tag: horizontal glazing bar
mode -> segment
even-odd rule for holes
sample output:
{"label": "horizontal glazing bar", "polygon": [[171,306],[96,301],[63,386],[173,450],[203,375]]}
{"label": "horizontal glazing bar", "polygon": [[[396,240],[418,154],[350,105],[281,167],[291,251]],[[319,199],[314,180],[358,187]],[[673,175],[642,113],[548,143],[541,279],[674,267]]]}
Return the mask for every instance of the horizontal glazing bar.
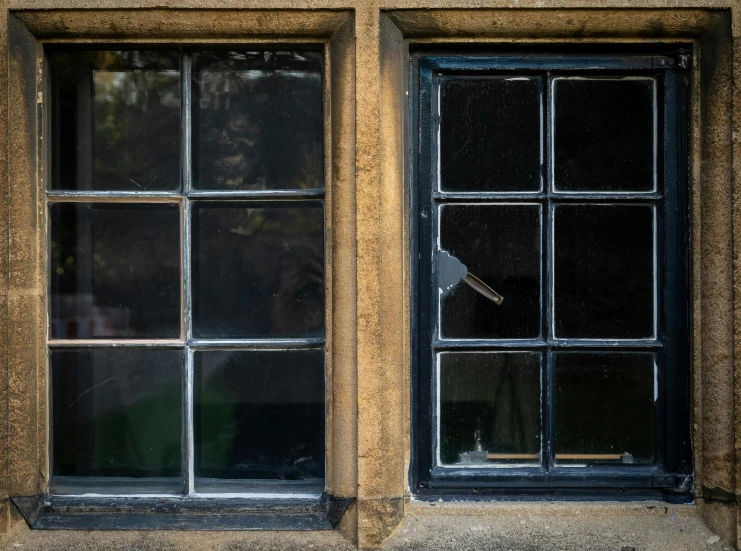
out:
{"label": "horizontal glazing bar", "polygon": [[533,201],[550,199],[556,201],[572,202],[589,201],[611,202],[616,201],[632,202],[639,201],[657,201],[663,198],[661,194],[653,193],[621,193],[553,192],[549,194],[538,192],[531,193],[515,192],[511,193],[497,192],[457,192],[453,193],[435,192],[432,197],[439,202],[458,202],[495,201],[505,202],[518,201]]}
{"label": "horizontal glazing bar", "polygon": [[69,202],[159,202],[177,203],[182,202],[183,198],[182,194],[175,194],[168,192],[81,192],[51,191],[47,193],[47,199],[48,203]]}
{"label": "horizontal glazing bar", "polygon": [[317,500],[321,498],[321,493],[310,494],[306,493],[242,493],[238,492],[224,493],[204,493],[194,492],[190,498],[193,499],[214,499],[218,500],[239,498],[247,500],[257,500],[261,499],[276,500]]}
{"label": "horizontal glazing bar", "polygon": [[66,339],[48,340],[48,346],[54,348],[85,348],[89,347],[106,348],[177,348],[185,346],[185,341],[178,339],[151,339],[129,340],[97,339],[82,339],[78,340]]}
{"label": "horizontal glazing bar", "polygon": [[309,347],[313,348],[322,346],[326,343],[324,338],[309,338],[305,339],[235,339],[223,340],[213,339],[207,340],[203,339],[191,340],[188,344],[190,347],[198,349],[203,348],[258,348],[262,349],[291,348],[305,348]]}
{"label": "horizontal glazing bar", "polygon": [[325,338],[309,338],[307,339],[251,339],[217,340],[192,340],[187,342],[183,340],[173,339],[111,340],[113,339],[48,340],[48,346],[54,348],[84,348],[88,347],[109,348],[177,348],[187,346],[198,349],[207,348],[238,348],[247,349],[251,348],[270,349],[299,348],[314,348],[324,346]]}
{"label": "horizontal glazing bar", "polygon": [[660,340],[649,339],[623,340],[616,339],[612,340],[584,339],[579,340],[561,339],[554,339],[548,343],[551,348],[600,348],[610,350],[616,350],[621,348],[644,349],[660,349],[664,347],[664,343]]}
{"label": "horizontal glazing bar", "polygon": [[[154,202],[181,202],[183,198],[183,193],[157,192],[81,192],[52,191],[47,193],[47,202],[137,202],[141,201]],[[324,197],[325,193],[323,189],[313,189],[311,190],[271,190],[249,191],[191,191],[187,196],[192,199],[229,200],[251,200],[284,199],[294,200],[309,199],[320,199]]]}
{"label": "horizontal glazing bar", "polygon": [[627,192],[623,193],[613,192],[550,192],[549,198],[555,200],[579,201],[588,200],[598,200],[603,201],[607,200],[632,201],[642,201],[659,200],[663,199],[662,194],[653,192],[639,193],[641,192]]}
{"label": "horizontal glazing bar", "polygon": [[433,345],[437,351],[452,349],[532,349],[536,348],[569,349],[594,349],[617,350],[624,348],[637,349],[660,349],[664,346],[663,342],[654,340],[557,340],[546,341],[540,340],[492,340],[471,339],[467,340],[434,340]]}
{"label": "horizontal glazing bar", "polygon": [[482,488],[493,489],[516,488],[541,489],[572,488],[587,488],[591,491],[600,488],[608,489],[625,488],[654,488],[654,477],[664,474],[658,467],[643,467],[627,465],[620,465],[610,469],[578,466],[554,469],[548,473],[535,469],[520,468],[516,469],[488,468],[437,467],[433,470],[430,488]]}
{"label": "horizontal glazing bar", "polygon": [[546,348],[549,344],[542,340],[517,339],[509,340],[499,340],[469,339],[454,340],[435,340],[433,343],[435,349],[439,350],[465,348],[514,348],[519,349]]}
{"label": "horizontal glazing bar", "polygon": [[188,194],[189,198],[227,199],[238,199],[242,200],[263,199],[283,198],[294,199],[311,198],[313,199],[325,197],[325,189],[272,190],[247,190],[233,191],[191,190]]}
{"label": "horizontal glazing bar", "polygon": [[[248,512],[244,510],[263,510],[275,507],[282,507],[299,504],[309,507],[314,501],[317,507],[321,507],[321,494],[305,493],[292,494],[284,492],[246,493],[236,492],[228,494],[196,494],[189,496],[178,494],[137,493],[125,491],[114,493],[97,494],[93,492],[85,493],[56,493],[52,491],[48,506],[65,513],[104,513],[113,511],[120,513],[122,507],[126,509],[139,508],[144,513],[150,508],[160,508],[164,505],[176,506],[181,511],[196,513],[206,510],[220,509],[226,512]],[[127,498],[127,502],[123,505],[120,498]],[[282,500],[279,504],[272,503],[274,499]]]}
{"label": "horizontal glazing bar", "polygon": [[440,201],[457,201],[494,200],[504,200],[508,201],[517,200],[528,200],[547,199],[547,194],[540,192],[533,192],[529,193],[525,192],[434,192],[433,199]]}
{"label": "horizontal glazing bar", "polygon": [[[572,478],[579,479],[584,477],[584,468],[579,466],[561,466],[553,468],[546,473],[542,467],[523,468],[518,471],[511,469],[494,472],[488,468],[467,469],[463,470],[460,466],[438,466],[433,469],[432,477],[441,480],[451,480],[462,474],[467,474],[471,479],[476,476],[501,478],[516,477],[522,474],[526,475],[539,474],[545,475],[542,480],[549,478],[558,478],[565,479]],[[634,478],[649,477],[666,474],[661,468],[655,465],[625,465],[621,464],[612,466],[597,466],[589,468],[590,474],[598,478],[622,478],[629,477]],[[464,485],[465,481],[458,480],[459,485]]]}
{"label": "horizontal glazing bar", "polygon": [[[498,69],[523,71],[532,70],[573,70],[596,69],[615,69],[619,70],[638,69],[674,68],[674,59],[667,57],[651,56],[599,57],[586,59],[582,56],[541,57],[537,56],[520,55],[514,56],[479,57],[475,56],[439,56],[423,58],[422,63],[434,69],[443,71],[447,74],[452,74],[456,71],[481,70],[494,70]],[[664,62],[659,65],[660,59]]]}

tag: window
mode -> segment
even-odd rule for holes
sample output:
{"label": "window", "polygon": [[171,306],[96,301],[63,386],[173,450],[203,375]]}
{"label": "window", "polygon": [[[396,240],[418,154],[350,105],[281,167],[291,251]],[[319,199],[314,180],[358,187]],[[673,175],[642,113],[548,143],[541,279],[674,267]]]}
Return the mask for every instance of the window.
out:
{"label": "window", "polygon": [[[4,268],[0,344],[4,348],[0,387],[7,397],[0,447],[3,487],[33,528],[80,528],[61,537],[104,547],[103,540],[86,531],[98,528],[284,528],[287,500],[273,501],[268,513],[235,519],[237,506],[251,514],[262,505],[262,499],[182,498],[185,492],[123,497],[111,486],[89,489],[72,486],[75,495],[60,495],[52,482],[55,428],[48,338],[51,330],[50,204],[60,205],[64,190],[51,190],[52,95],[49,55],[94,50],[133,50],[175,54],[179,65],[159,68],[180,71],[180,94],[195,84],[183,74],[198,53],[217,50],[322,52],[324,91],[324,164],[326,448],[326,498],[357,499],[337,533],[287,535],[287,539],[318,544],[341,533],[362,548],[380,545],[391,532],[400,535],[423,509],[432,527],[450,506],[423,504],[475,494],[534,495],[545,501],[575,494],[584,497],[668,497],[687,480],[687,412],[692,411],[693,482],[684,487],[708,506],[684,508],[701,544],[701,515],[727,541],[734,541],[734,424],[734,337],[741,325],[734,322],[734,226],[738,213],[732,199],[739,148],[733,148],[733,90],[741,89],[733,63],[733,21],[738,20],[737,5],[725,0],[708,10],[683,0],[666,9],[641,1],[630,9],[590,9],[567,2],[548,9],[447,3],[445,8],[415,1],[392,4],[317,2],[304,10],[273,2],[231,8],[206,0],[160,9],[136,9],[137,4],[73,9],[21,0],[5,11],[7,28],[0,127],[7,126],[0,143],[0,177],[7,183],[0,229],[8,248],[0,257]],[[581,466],[551,464],[548,442],[525,454],[539,454],[542,462],[505,463],[433,464],[432,332],[420,335],[430,311],[418,311],[420,291],[431,307],[437,288],[431,232],[420,242],[419,233],[434,211],[431,184],[418,170],[435,151],[429,141],[418,158],[421,143],[437,134],[430,95],[420,104],[419,65],[431,75],[548,77],[657,77],[657,249],[657,257],[668,261],[672,235],[690,236],[690,284],[679,312],[691,301],[689,331],[673,341],[668,335],[666,269],[658,268],[658,338],[679,344],[677,363],[660,357],[653,437],[660,452],[651,463],[594,463]],[[532,191],[521,201],[511,189],[487,201],[540,204],[540,227],[548,231],[549,211],[543,195],[549,188],[547,164],[552,153],[544,133],[542,183],[527,181],[516,163],[499,158],[490,170],[504,164]],[[468,282],[508,306],[513,294],[454,251],[472,276],[449,291],[469,290]],[[549,356],[523,338],[509,348],[503,338],[487,336],[508,352],[538,355],[537,392],[548,390]],[[619,508],[574,505],[597,523],[601,516],[627,526],[647,509],[638,503]],[[113,337],[71,337],[78,327],[70,323],[67,348],[52,342],[52,351],[99,350]],[[150,341],[166,351],[185,348],[185,332],[173,338],[125,336],[139,345],[110,350],[139,351]],[[124,205],[178,203],[155,197],[131,184],[139,199],[120,194]],[[668,229],[670,199],[663,191],[676,183],[678,233]],[[689,71],[666,65],[684,46],[693,48]],[[560,429],[541,413],[540,431],[556,446]],[[548,284],[548,242],[541,236],[540,282]],[[466,427],[460,453],[476,451],[476,428]],[[57,535],[35,531],[20,543],[40,546]],[[79,191],[75,204],[110,203],[109,199]],[[677,150],[676,178],[667,177],[666,151]],[[8,531],[8,500],[0,500],[0,535]],[[534,372],[530,356],[509,363],[526,374]],[[671,101],[680,104],[674,125],[663,120]],[[190,147],[191,191],[197,169],[195,142]],[[691,82],[691,108],[684,114],[685,78]],[[481,434],[487,454],[517,452],[497,448]],[[424,248],[430,256],[426,272],[419,269],[418,254]],[[685,181],[684,148],[690,152],[689,182]],[[659,506],[649,513],[662,523],[665,509]],[[511,125],[510,131],[533,132],[528,125]],[[533,513],[549,515],[550,507],[532,506]],[[252,534],[249,541],[267,541],[273,536]],[[682,242],[678,258],[683,263],[688,244]],[[541,97],[548,97],[549,84],[542,79]],[[471,354],[489,351],[485,346],[470,346]],[[555,408],[555,395],[538,402]],[[275,202],[277,194],[249,198]],[[463,532],[480,521],[456,524]],[[128,536],[122,530],[112,536],[123,542]],[[475,514],[492,512],[484,502]],[[151,538],[178,539],[169,532]],[[689,363],[690,385],[682,386]],[[681,347],[691,342],[689,360]],[[182,273],[193,266],[180,260]],[[164,320],[146,319],[151,328]],[[235,533],[231,541],[247,541]]]}
{"label": "window", "polygon": [[681,56],[673,55],[594,56],[562,55],[453,56],[416,54],[412,60],[414,127],[419,127],[414,183],[417,187],[418,380],[417,483],[420,494],[557,492],[561,495],[608,494],[641,496],[687,494],[686,476],[691,474],[689,446],[687,258],[687,84]]}
{"label": "window", "polygon": [[280,49],[200,50],[85,50],[57,49],[48,51],[52,82],[51,180],[47,195],[49,234],[49,355],[51,374],[52,494],[220,497],[258,494],[265,497],[316,497],[324,491],[325,457],[325,321],[323,56],[321,51]]}

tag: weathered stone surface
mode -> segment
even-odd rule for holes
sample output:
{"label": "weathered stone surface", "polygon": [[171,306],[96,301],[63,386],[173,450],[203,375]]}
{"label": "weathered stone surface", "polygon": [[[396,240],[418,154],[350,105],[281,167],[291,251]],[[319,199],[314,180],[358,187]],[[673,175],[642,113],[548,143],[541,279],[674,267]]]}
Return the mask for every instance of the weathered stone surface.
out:
{"label": "weathered stone surface", "polygon": [[[0,535],[8,519],[7,494],[34,493],[46,486],[46,388],[43,237],[42,173],[36,163],[37,128],[35,59],[38,43],[15,44],[20,57],[8,57],[7,9],[19,10],[16,35],[85,40],[138,40],[193,42],[204,39],[251,41],[306,40],[327,43],[330,56],[328,172],[328,256],[330,260],[328,334],[328,488],[337,497],[358,497],[335,533],[127,533],[29,532],[17,518],[8,546],[18,542],[26,549],[262,549],[347,549],[355,542],[367,549],[385,544],[389,549],[450,548],[572,549],[588,545],[593,549],[703,549],[712,535],[701,522],[700,514],[725,542],[735,541],[739,519],[736,502],[741,493],[741,369],[734,369],[741,354],[741,241],[732,237],[741,233],[741,96],[741,49],[731,56],[730,35],[741,36],[741,8],[737,0],[554,0],[545,4],[540,0],[63,0],[0,0],[0,265]],[[551,43],[606,41],[650,42],[657,39],[696,43],[691,146],[693,251],[693,430],[697,490],[709,494],[693,506],[646,509],[644,505],[568,504],[541,505],[504,503],[465,505],[405,503],[410,447],[408,183],[404,181],[407,41],[444,41],[450,44],[479,42],[481,48],[496,49],[496,42],[537,41],[547,49]]]}
{"label": "weathered stone surface", "polygon": [[529,551],[543,550],[566,551],[585,549],[592,551],[694,551],[705,549],[730,550],[729,546],[718,543],[715,547],[707,546],[707,540],[714,535],[704,524],[694,506],[673,506],[655,502],[636,504],[607,503],[599,504],[561,502],[549,504],[496,503],[485,507],[478,504],[440,504],[414,503],[408,507],[404,521],[383,548],[391,550],[421,549],[452,550],[467,549]]}
{"label": "weathered stone surface", "polygon": [[[741,436],[741,380],[741,336],[739,332],[741,325],[741,241],[734,239],[734,371],[735,397],[735,474],[735,492],[737,496],[741,495]],[[741,41],[737,37],[734,42],[733,59],[733,72],[735,76],[735,84],[733,88],[733,129],[732,133],[733,145],[733,224],[735,236],[741,235],[741,87],[738,83],[741,75]],[[741,545],[741,516],[737,511],[736,518],[736,546]],[[736,11],[741,14],[741,9]]]}
{"label": "weathered stone surface", "polygon": [[[714,488],[734,493],[734,420],[733,345],[733,291],[732,240],[727,236],[732,224],[731,78],[730,26],[728,21],[703,43],[701,54],[701,80],[702,168],[701,181],[693,183],[700,186],[701,246],[695,253],[701,255],[702,285],[700,290],[702,346],[702,387],[694,392],[702,392],[703,410],[703,457],[702,488]],[[735,539],[735,534],[727,534],[728,539]]]}
{"label": "weathered stone surface", "polygon": [[[456,551],[463,549],[526,551],[569,551],[580,549],[595,551],[620,551],[632,549],[643,551],[696,551],[704,549],[727,551],[731,548],[721,542],[712,545],[706,542],[715,535],[703,522],[695,506],[674,506],[653,502],[634,504],[608,503],[563,503],[429,504],[416,502],[408,504],[405,519],[381,548],[391,551],[432,549]],[[142,551],[176,549],[186,551],[207,549],[218,551],[257,550],[347,550],[355,548],[336,532],[220,532],[69,532],[31,531],[22,524],[16,524],[6,543],[0,549],[33,551],[106,550],[119,551],[135,549]]]}
{"label": "weathered stone surface", "polygon": [[40,425],[38,416],[39,376],[45,378],[45,316],[43,312],[44,283],[41,276],[44,263],[41,255],[43,228],[41,224],[38,161],[37,44],[34,38],[20,22],[11,17],[8,23],[8,39],[9,52],[7,96],[12,115],[8,121],[7,178],[8,208],[8,286],[7,316],[8,321],[7,346],[8,400],[8,452],[7,469],[8,491],[11,495],[31,495],[37,493],[43,475],[39,461],[39,437],[47,424]]}
{"label": "weathered stone surface", "polygon": [[327,227],[328,237],[331,243],[327,256],[331,267],[330,291],[326,294],[331,297],[331,322],[327,324],[332,329],[328,333],[328,365],[332,368],[326,379],[331,382],[331,417],[327,419],[329,457],[327,474],[328,490],[338,497],[355,497],[357,485],[357,386],[356,301],[355,146],[354,92],[355,88],[355,60],[354,19],[349,17],[344,25],[333,35],[330,45],[331,78],[330,83],[331,164],[329,170],[332,180],[328,193],[331,212],[331,219]]}

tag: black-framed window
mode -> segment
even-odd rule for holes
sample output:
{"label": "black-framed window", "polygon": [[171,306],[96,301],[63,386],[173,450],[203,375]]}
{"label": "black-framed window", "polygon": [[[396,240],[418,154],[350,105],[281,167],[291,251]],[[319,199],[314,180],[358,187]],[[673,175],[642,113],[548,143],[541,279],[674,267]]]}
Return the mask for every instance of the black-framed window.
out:
{"label": "black-framed window", "polygon": [[51,76],[51,177],[47,192],[49,243],[49,336],[52,496],[235,498],[245,497],[318,499],[324,491],[325,449],[324,59],[321,50],[307,46],[300,49],[56,49],[47,51]]}
{"label": "black-framed window", "polygon": [[482,55],[414,54],[411,59],[410,106],[412,135],[413,303],[413,486],[419,495],[465,494],[615,496],[690,499],[688,287],[687,94],[687,51],[642,54]]}

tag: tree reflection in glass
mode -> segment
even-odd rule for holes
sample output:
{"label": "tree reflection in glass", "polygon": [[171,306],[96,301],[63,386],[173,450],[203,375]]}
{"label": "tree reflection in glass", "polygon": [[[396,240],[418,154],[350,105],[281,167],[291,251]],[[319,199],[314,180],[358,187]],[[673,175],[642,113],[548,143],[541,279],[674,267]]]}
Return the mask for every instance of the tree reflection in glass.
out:
{"label": "tree reflection in glass", "polygon": [[302,52],[266,51],[262,52],[210,52],[196,55],[194,61],[194,116],[194,188],[213,190],[314,189],[323,187],[323,143],[322,62],[319,52]]}
{"label": "tree reflection in glass", "polygon": [[177,190],[180,185],[180,63],[177,55],[171,52],[135,51],[99,51],[95,52],[55,52],[50,55],[55,106],[53,119],[52,162],[52,188],[69,190],[122,191],[152,191]]}

